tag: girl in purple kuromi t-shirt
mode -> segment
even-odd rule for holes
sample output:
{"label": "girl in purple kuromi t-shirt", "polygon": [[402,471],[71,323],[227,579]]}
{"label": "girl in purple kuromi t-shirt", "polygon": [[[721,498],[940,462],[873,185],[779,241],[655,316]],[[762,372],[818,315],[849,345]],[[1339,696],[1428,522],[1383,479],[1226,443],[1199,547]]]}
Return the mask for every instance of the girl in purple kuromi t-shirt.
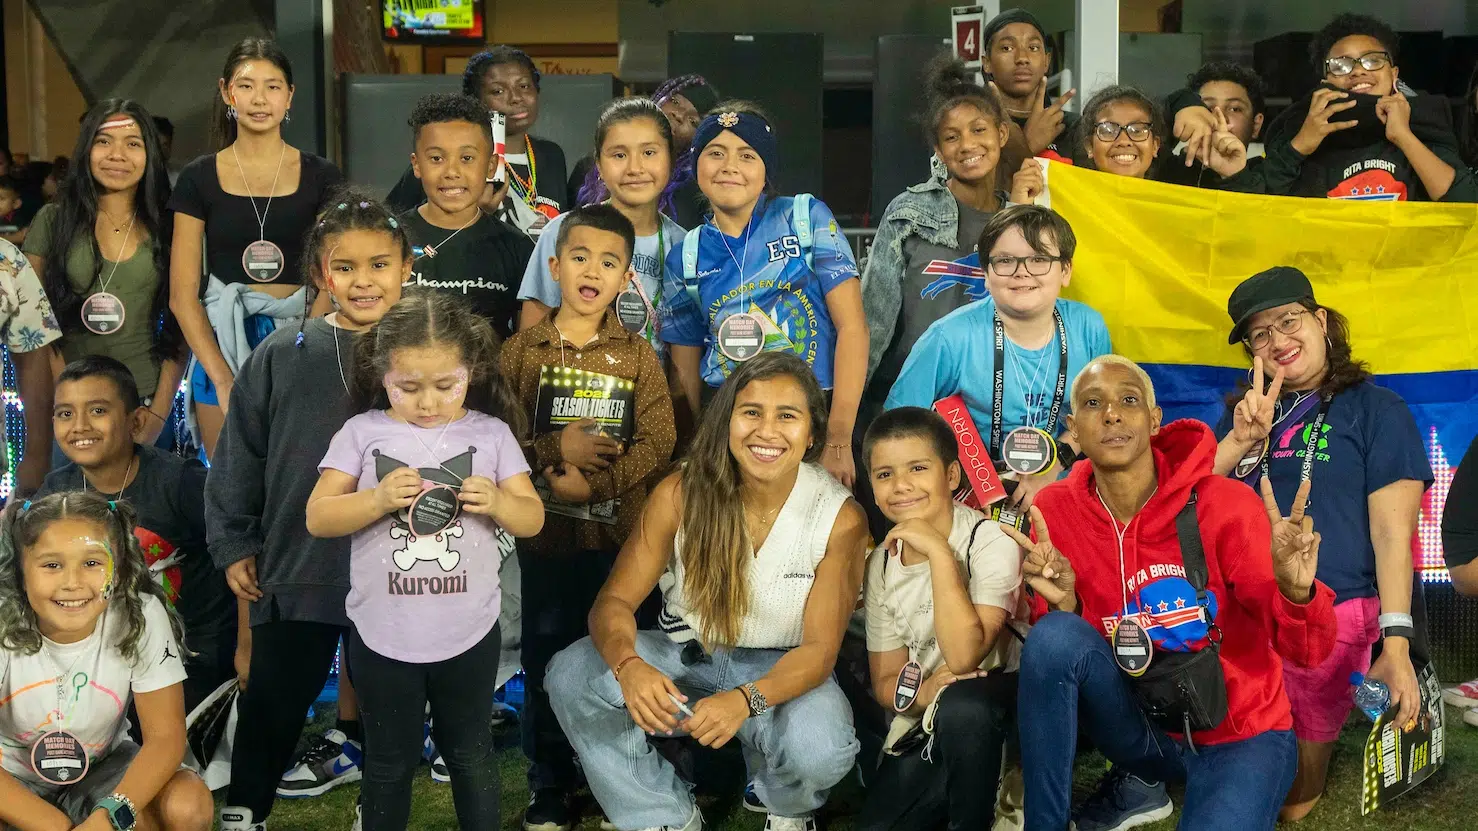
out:
{"label": "girl in purple kuromi t-shirt", "polygon": [[332,441],[307,508],[307,529],[317,537],[351,536],[351,586],[346,609],[353,627],[349,649],[368,747],[362,799],[365,831],[403,831],[408,825],[412,778],[421,753],[423,712],[429,700],[435,741],[449,769],[459,824],[467,828],[500,828],[497,771],[489,762],[491,713],[500,641],[500,536],[529,537],[540,531],[545,515],[515,435],[522,431],[523,412],[498,371],[495,336],[488,324],[458,298],[424,290],[408,290],[356,349],[356,383],[371,408],[349,420]]}

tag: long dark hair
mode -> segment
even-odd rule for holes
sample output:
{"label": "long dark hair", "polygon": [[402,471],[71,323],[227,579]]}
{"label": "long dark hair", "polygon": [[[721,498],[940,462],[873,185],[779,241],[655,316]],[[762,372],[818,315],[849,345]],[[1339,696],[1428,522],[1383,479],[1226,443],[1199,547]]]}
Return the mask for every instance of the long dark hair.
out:
{"label": "long dark hair", "polygon": [[442,344],[457,348],[469,374],[465,407],[501,419],[517,437],[524,435],[527,429],[527,415],[499,368],[500,340],[486,319],[476,313],[464,299],[436,290],[408,285],[401,298],[371,330],[358,337],[355,350],[356,401],[362,410],[388,409],[390,405],[383,383],[395,350]]}
{"label": "long dark hair", "polygon": [[163,588],[152,577],[134,530],[138,517],[126,501],[111,501],[96,492],[75,491],[56,493],[31,501],[12,500],[0,516],[0,649],[34,655],[43,645],[37,616],[26,597],[22,556],[53,522],[70,518],[87,519],[106,529],[108,547],[113,560],[109,610],[123,618],[117,647],[125,659],[135,660],[145,627],[144,598],[153,595],[165,607],[175,641],[184,649],[182,625]]}
{"label": "long dark hair", "polygon": [[[169,307],[169,262],[174,221],[165,208],[171,192],[160,139],[152,116],[135,100],[110,98],[94,105],[83,118],[71,163],[59,187],[45,252],[42,282],[64,334],[81,330],[80,310],[85,297],[102,274],[104,258],[95,236],[99,188],[90,168],[91,148],[103,122],[115,115],[127,115],[137,123],[144,141],[146,158],[145,169],[134,195],[135,220],[147,231],[158,281],[149,312],[152,329],[151,357],[157,362],[181,358],[183,336]],[[79,292],[67,271],[72,245],[83,239],[92,251],[94,272]]]}
{"label": "long dark hair", "polygon": [[[1327,345],[1326,361],[1328,372],[1317,390],[1322,396],[1333,396],[1343,391],[1373,378],[1368,364],[1353,357],[1348,319],[1343,315],[1330,307],[1320,305],[1312,299],[1305,298],[1297,302],[1312,315],[1321,310],[1325,312]],[[1234,406],[1252,385],[1244,379],[1236,391],[1227,397],[1228,406]],[[1251,359],[1252,351],[1244,341],[1242,345],[1245,354]]]}
{"label": "long dark hair", "polygon": [[[220,79],[229,90],[234,75],[241,63],[252,60],[267,60],[281,71],[289,87],[293,86],[292,68],[286,54],[274,40],[257,37],[248,37],[238,42],[228,54]],[[217,89],[213,111],[213,132],[218,149],[223,149],[236,141],[238,129],[236,121],[227,115],[227,105]]]}
{"label": "long dark hair", "polygon": [[813,441],[802,459],[814,463],[823,455],[828,412],[825,397],[810,367],[792,352],[764,352],[741,364],[719,389],[704,412],[681,466],[683,547],[679,553],[684,571],[684,595],[702,622],[701,638],[706,644],[732,645],[737,642],[749,607],[749,588],[746,576],[750,550],[740,494],[739,469],[729,447],[730,423],[739,393],[752,382],[781,377],[793,377],[805,393]]}
{"label": "long dark hair", "polygon": [[577,205],[586,205],[605,201],[611,195],[599,175],[599,162],[609,131],[616,125],[642,119],[650,120],[664,138],[668,148],[671,167],[668,182],[658,197],[659,209],[670,213],[672,209],[672,194],[680,184],[676,175],[678,168],[671,123],[653,99],[641,98],[620,98],[607,103],[600,111],[597,121],[593,150],[595,162],[587,173],[577,197]]}
{"label": "long dark hair", "polygon": [[1478,105],[1475,105],[1475,96],[1478,96],[1478,63],[1475,62],[1462,103],[1462,107],[1458,123],[1459,150],[1464,163],[1471,168],[1478,169]]}

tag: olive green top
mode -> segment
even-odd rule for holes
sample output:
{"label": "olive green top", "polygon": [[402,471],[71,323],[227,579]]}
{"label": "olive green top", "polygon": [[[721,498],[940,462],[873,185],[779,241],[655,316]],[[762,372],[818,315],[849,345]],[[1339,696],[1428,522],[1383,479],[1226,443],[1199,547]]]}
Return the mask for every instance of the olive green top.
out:
{"label": "olive green top", "polygon": [[[66,269],[72,289],[85,297],[100,290],[100,281],[107,281],[107,291],[121,299],[125,309],[124,323],[118,331],[105,335],[97,335],[80,326],[80,321],[65,321],[65,333],[58,345],[67,363],[92,354],[107,355],[125,364],[132,374],[144,399],[153,396],[159,379],[160,368],[150,355],[154,322],[151,318],[153,299],[160,280],[154,261],[155,239],[144,240],[127,260],[116,264],[106,258],[109,251],[104,247],[101,272],[96,271],[90,239],[80,235],[70,248]],[[54,203],[41,208],[33,221],[23,246],[24,253],[45,257],[56,209]],[[135,225],[133,235],[141,236],[141,226]]]}

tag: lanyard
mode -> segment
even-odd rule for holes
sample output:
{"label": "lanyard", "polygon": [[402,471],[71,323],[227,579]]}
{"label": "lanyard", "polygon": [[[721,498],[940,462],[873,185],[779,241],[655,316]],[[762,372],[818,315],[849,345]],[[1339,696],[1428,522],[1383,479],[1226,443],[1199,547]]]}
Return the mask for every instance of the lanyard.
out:
{"label": "lanyard", "polygon": [[[1303,455],[1300,478],[1300,483],[1312,480],[1313,465],[1322,433],[1323,427],[1332,402],[1332,396],[1326,395],[1321,395],[1319,408],[1310,429],[1310,436]],[[1271,481],[1269,461],[1271,454],[1271,446],[1264,456],[1261,466],[1261,475]],[[1298,413],[1298,407],[1290,415],[1290,417]]]}
{"label": "lanyard", "polygon": [[[993,459],[1000,459],[1000,450],[1002,441],[1005,368],[1005,342],[1004,325],[997,313],[994,317],[994,350],[993,373],[992,429],[989,449]],[[1059,369],[1048,421],[1045,430],[1054,440],[1066,390],[1068,365],[1068,346],[1066,329],[1059,311],[1055,309],[1053,313],[1059,345]],[[1032,390],[1025,390],[1026,394],[1030,394]]]}
{"label": "lanyard", "polygon": [[658,309],[662,301],[665,275],[665,260],[666,256],[664,223],[665,218],[659,211],[658,216],[658,252],[657,257],[659,268],[656,281],[657,289],[654,295],[649,298],[643,286],[640,274],[633,273],[632,286],[643,303],[647,312],[647,322],[644,335],[655,347],[660,326],[657,317]]}

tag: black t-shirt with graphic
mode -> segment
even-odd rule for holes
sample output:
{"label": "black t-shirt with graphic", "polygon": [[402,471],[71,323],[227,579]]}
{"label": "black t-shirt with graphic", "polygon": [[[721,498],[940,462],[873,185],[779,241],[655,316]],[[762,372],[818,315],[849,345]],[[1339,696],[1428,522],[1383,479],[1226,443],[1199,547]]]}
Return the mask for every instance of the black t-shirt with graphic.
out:
{"label": "black t-shirt with graphic", "polygon": [[[139,470],[121,496],[139,516],[135,535],[157,580],[161,571],[165,588],[184,625],[186,645],[189,651],[212,654],[224,640],[234,638],[237,608],[222,571],[216,568],[207,552],[203,496],[207,469],[198,459],[181,457],[151,446],[135,445]],[[90,489],[79,466],[72,462],[48,473],[38,495],[56,492]]]}
{"label": "black t-shirt with graphic", "polygon": [[411,239],[415,258],[411,280],[417,284],[450,292],[467,299],[477,313],[487,319],[501,337],[508,338],[516,328],[519,304],[517,291],[535,245],[528,237],[493,217],[483,215],[473,224],[459,231],[434,226],[421,216],[418,209],[412,209],[400,217]]}

